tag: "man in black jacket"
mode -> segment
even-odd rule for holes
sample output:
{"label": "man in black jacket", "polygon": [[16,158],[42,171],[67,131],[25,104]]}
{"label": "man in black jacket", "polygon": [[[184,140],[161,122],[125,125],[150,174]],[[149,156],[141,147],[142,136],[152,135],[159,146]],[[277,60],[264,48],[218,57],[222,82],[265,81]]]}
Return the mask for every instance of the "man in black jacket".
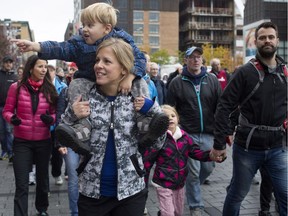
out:
{"label": "man in black jacket", "polygon": [[[193,138],[193,142],[197,143],[201,150],[210,150],[213,145],[214,114],[215,114],[218,101],[222,92],[220,84],[215,76],[207,71],[205,67],[203,67],[203,50],[199,47],[194,47],[194,46],[186,50],[185,57],[185,61],[186,65],[183,69],[182,74],[174,78],[169,85],[167,96],[167,101],[169,105],[174,106],[179,114],[181,127]],[[187,202],[192,216],[202,215],[204,207],[204,203],[201,194],[201,185],[204,181],[212,172],[215,166],[215,162],[202,162],[192,159],[188,159],[188,165],[189,171],[186,183],[186,190]]]}
{"label": "man in black jacket", "polygon": [[4,107],[6,101],[8,90],[11,84],[17,81],[18,80],[18,76],[12,71],[13,67],[13,58],[9,56],[5,56],[2,61],[3,65],[2,64],[2,68],[0,71],[0,124],[0,139],[2,152],[0,158],[0,160],[4,160],[8,158],[9,158],[9,162],[12,162],[12,140],[13,142],[12,126],[7,123],[3,118],[2,115],[2,111]]}
{"label": "man in black jacket", "polygon": [[229,83],[226,87],[220,99],[215,117],[214,146],[212,153],[215,156],[226,155],[226,143],[225,138],[228,133],[227,126],[230,112],[240,107],[240,114],[233,146],[233,175],[226,197],[223,210],[223,216],[230,216],[239,215],[240,207],[242,202],[249,191],[252,180],[258,169],[264,168],[271,178],[276,198],[279,208],[279,212],[280,216],[287,215],[287,127],[287,70],[284,62],[276,53],[279,42],[277,26],[270,22],[264,22],[257,27],[255,33],[255,44],[257,48],[256,58],[238,68]]}

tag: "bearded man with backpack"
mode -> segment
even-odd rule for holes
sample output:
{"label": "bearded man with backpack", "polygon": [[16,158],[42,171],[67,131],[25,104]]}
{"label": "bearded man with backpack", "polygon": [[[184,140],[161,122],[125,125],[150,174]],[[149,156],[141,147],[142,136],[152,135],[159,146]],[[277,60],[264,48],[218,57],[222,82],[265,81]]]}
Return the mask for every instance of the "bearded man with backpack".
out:
{"label": "bearded man with backpack", "polygon": [[252,180],[257,170],[261,168],[265,169],[271,178],[277,203],[279,207],[279,216],[287,215],[287,107],[287,69],[283,59],[276,55],[277,48],[279,44],[278,29],[276,25],[271,22],[264,22],[257,27],[255,31],[255,44],[257,48],[256,58],[238,68],[223,93],[218,104],[215,118],[214,143],[214,148],[211,153],[215,156],[226,156],[226,138],[228,131],[229,114],[234,110],[239,108],[240,114],[235,136],[233,147],[233,176],[228,190],[223,209],[223,216],[235,216],[239,215],[241,203],[249,191]]}

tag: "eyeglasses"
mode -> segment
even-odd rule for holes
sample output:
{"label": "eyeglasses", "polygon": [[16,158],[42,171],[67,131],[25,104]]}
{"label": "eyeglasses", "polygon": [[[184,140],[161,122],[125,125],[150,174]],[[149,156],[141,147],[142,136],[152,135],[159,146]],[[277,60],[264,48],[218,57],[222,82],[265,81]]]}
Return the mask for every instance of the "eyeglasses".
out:
{"label": "eyeglasses", "polygon": [[187,57],[190,59],[197,60],[201,60],[202,58],[202,56],[195,56],[191,55]]}

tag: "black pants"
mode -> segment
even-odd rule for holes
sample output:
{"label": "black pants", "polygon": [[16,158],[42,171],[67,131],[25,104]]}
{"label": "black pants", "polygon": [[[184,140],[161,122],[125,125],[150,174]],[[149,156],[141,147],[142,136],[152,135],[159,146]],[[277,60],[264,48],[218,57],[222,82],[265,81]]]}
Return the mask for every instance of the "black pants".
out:
{"label": "black pants", "polygon": [[262,211],[269,211],[270,209],[270,204],[272,197],[273,188],[271,179],[269,175],[265,169],[264,168],[260,168],[260,172],[262,180],[261,179],[260,192],[260,207]]}
{"label": "black pants", "polygon": [[57,177],[61,175],[61,168],[63,164],[63,157],[60,153],[56,147],[55,149],[55,131],[51,131],[52,148],[51,165],[51,173],[53,177]]}
{"label": "black pants", "polygon": [[78,202],[78,212],[79,216],[96,216],[94,215],[101,216],[143,216],[145,206],[145,202],[147,193],[147,189],[145,189],[140,192],[132,196],[122,200],[118,201],[118,198],[102,197],[98,198],[100,199],[91,198],[84,196],[80,192]]}
{"label": "black pants", "polygon": [[48,201],[48,189],[49,181],[46,180],[49,179],[49,162],[51,150],[51,140],[33,141],[22,140],[15,138],[13,144],[13,150],[14,154],[13,167],[14,171],[16,188],[15,192],[14,203],[14,216],[28,216],[28,203],[29,181],[29,173],[31,169],[33,162],[33,158],[36,165],[36,197],[35,204],[36,208],[39,212],[47,210],[49,204]]}

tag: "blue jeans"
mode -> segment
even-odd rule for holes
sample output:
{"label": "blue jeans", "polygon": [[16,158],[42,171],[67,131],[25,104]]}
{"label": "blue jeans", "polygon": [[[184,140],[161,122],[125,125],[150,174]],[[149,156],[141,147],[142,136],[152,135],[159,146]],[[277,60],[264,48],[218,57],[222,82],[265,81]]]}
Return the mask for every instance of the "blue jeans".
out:
{"label": "blue jeans", "polygon": [[78,216],[78,208],[77,204],[79,195],[78,186],[78,176],[76,170],[78,167],[80,158],[78,154],[73,151],[72,149],[68,148],[68,153],[65,155],[64,156],[65,164],[67,169],[68,181],[68,189],[69,205],[71,216]]}
{"label": "blue jeans", "polygon": [[[186,182],[186,192],[187,202],[189,206],[190,209],[199,208],[204,208],[204,204],[202,199],[201,190],[201,186],[200,186],[204,181],[212,172],[215,167],[215,162],[200,162],[200,161],[189,158],[188,163],[188,168],[189,170]],[[213,139],[213,135],[200,133],[201,134],[190,134],[193,139],[193,142],[199,145],[200,149],[205,151],[208,150],[212,149],[214,141]]]}
{"label": "blue jeans", "polygon": [[262,166],[267,172],[271,178],[274,190],[275,197],[277,201],[279,208],[279,215],[282,216],[287,215],[287,150],[281,147],[275,148],[268,150],[259,151],[251,150],[246,151],[241,147],[236,144],[233,144],[233,174],[229,189],[228,190],[223,209],[223,216],[237,216],[239,215],[241,203],[249,192],[252,180],[258,169]]}
{"label": "blue jeans", "polygon": [[12,156],[12,150],[13,134],[12,129],[13,129],[12,125],[6,122],[2,115],[2,112],[4,107],[0,107],[0,139],[2,152],[7,152],[9,156]]}

